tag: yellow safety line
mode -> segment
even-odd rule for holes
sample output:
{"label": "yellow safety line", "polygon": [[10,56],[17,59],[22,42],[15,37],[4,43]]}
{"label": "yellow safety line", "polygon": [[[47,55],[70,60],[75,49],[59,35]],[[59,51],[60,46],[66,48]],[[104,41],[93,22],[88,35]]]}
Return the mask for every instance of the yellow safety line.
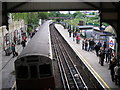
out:
{"label": "yellow safety line", "polygon": [[[96,75],[104,84],[109,90],[111,90],[111,89],[106,83],[98,74],[91,66],[81,54],[79,54],[85,62],[92,70]],[[76,49],[75,50],[79,53]]]}
{"label": "yellow safety line", "polygon": [[16,81],[15,81],[11,89],[12,90],[13,90],[16,84]]}

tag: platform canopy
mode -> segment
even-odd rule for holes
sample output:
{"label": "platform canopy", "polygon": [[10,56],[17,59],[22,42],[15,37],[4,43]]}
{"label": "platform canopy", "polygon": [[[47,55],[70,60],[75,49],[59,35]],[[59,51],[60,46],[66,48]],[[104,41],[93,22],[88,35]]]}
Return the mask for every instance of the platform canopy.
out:
{"label": "platform canopy", "polygon": [[93,29],[93,26],[79,26],[77,27],[81,30],[89,30]]}
{"label": "platform canopy", "polygon": [[49,11],[54,10],[52,11],[67,10],[99,10],[101,9],[105,11],[112,11],[112,10],[116,11],[117,3],[120,0],[3,0],[1,1],[5,2],[6,7],[9,13],[10,12],[24,12],[28,11],[26,12],[33,11]]}
{"label": "platform canopy", "polygon": [[[88,10],[100,10],[101,21],[106,22],[113,25],[114,27],[118,27],[116,25],[117,19],[118,21],[118,16],[119,0],[2,0],[2,6],[3,14],[3,18],[5,15],[6,13],[19,12],[34,12],[38,11],[36,12],[43,11],[70,11],[74,10],[72,11]],[[4,18],[2,24],[4,25],[5,24],[6,26],[6,20],[4,20],[6,18]]]}
{"label": "platform canopy", "polygon": [[113,30],[112,26],[107,26],[105,29],[106,32],[111,32],[109,33],[115,34],[114,29]]}

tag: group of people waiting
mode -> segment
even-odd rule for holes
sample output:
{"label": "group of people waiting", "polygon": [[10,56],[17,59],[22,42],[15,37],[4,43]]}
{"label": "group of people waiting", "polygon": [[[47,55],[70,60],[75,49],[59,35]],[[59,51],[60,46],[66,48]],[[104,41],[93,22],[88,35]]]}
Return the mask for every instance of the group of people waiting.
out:
{"label": "group of people waiting", "polygon": [[72,35],[72,31],[69,29],[68,28],[69,36],[70,38],[73,34],[73,40],[74,42],[76,38],[76,43],[79,44],[80,42],[80,38],[81,40],[80,35],[80,33],[75,31],[74,31]]}
{"label": "group of people waiting", "polygon": [[93,51],[94,49],[95,42],[94,41],[91,37],[90,39],[85,38],[87,39],[83,39],[82,42],[82,49],[86,51]]}
{"label": "group of people waiting", "polygon": [[[82,41],[82,49],[86,51],[91,51],[95,50],[97,58],[98,56],[99,58],[99,63],[102,67],[104,65],[104,61],[105,62],[109,64],[108,70],[109,69],[111,73],[111,78],[114,83],[115,81],[115,84],[120,86],[120,66],[118,62],[117,62],[115,50],[111,49],[113,48],[109,48],[108,49],[107,44],[106,42],[101,43],[99,40],[97,43],[95,43],[93,38],[87,39],[88,38],[84,38]],[[76,43],[79,44],[80,40],[80,33],[78,32],[73,32],[73,34],[70,34],[72,33],[71,30],[68,30],[69,34],[69,38],[70,37],[73,35],[73,40],[74,42],[76,37]]]}
{"label": "group of people waiting", "polygon": [[[12,42],[11,47],[12,52],[13,56],[13,57],[18,56],[18,53],[15,48],[16,42],[17,40],[14,36],[14,42]],[[27,38],[26,34],[22,31],[21,30],[22,34],[21,32],[22,38],[21,44],[24,50],[25,46],[26,48],[26,42],[27,42],[26,38]],[[32,33],[31,35],[30,33],[30,38],[32,38],[35,34],[37,31],[34,30]],[[28,35],[29,35],[29,34],[28,33]]]}
{"label": "group of people waiting", "polygon": [[120,86],[120,66],[118,62],[117,64],[117,60],[116,57],[113,57],[110,62],[109,67],[109,69],[111,73],[111,78],[114,83],[115,81],[115,84]]}
{"label": "group of people waiting", "polygon": [[[16,56],[18,56],[18,52],[16,50],[16,43],[12,42],[11,46],[12,54],[13,54],[13,58]],[[23,48],[24,49],[26,45],[26,41],[27,43],[26,38],[25,36],[22,36],[22,40],[21,44]]]}
{"label": "group of people waiting", "polygon": [[95,50],[96,54],[97,57],[98,55],[99,59],[99,63],[102,67],[104,64],[104,62],[109,63],[109,68],[108,69],[110,70],[111,76],[112,81],[116,83],[115,84],[120,86],[120,67],[119,62],[117,62],[115,50],[111,49],[113,48],[109,48],[108,49],[107,44],[105,41],[103,44],[99,41],[98,43],[95,43],[93,39],[84,39],[82,42],[82,49],[87,50],[85,51],[90,51]]}

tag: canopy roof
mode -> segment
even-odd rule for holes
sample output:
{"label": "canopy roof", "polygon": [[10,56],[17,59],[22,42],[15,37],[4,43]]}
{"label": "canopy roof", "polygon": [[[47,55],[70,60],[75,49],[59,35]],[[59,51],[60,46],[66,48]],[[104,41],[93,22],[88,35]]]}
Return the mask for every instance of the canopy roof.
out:
{"label": "canopy roof", "polygon": [[[100,10],[101,14],[100,12],[101,21],[106,22],[110,24],[116,28],[117,27],[116,25],[118,18],[118,13],[119,3],[118,1],[120,0],[22,0],[18,2],[16,1],[18,0],[11,0],[9,1],[11,2],[6,2],[10,0],[4,0],[3,0],[2,5],[3,15],[3,17],[5,13],[20,12],[34,12],[38,11],[36,12],[43,11],[70,11],[74,10],[72,11],[89,10]],[[3,25],[7,23],[5,21],[3,18]]]}
{"label": "canopy roof", "polygon": [[[24,12],[28,11],[26,12],[37,11],[49,11],[53,10],[51,11],[67,10],[99,10],[101,9],[105,11],[112,11],[112,10],[116,11],[116,9],[118,2],[104,2],[106,1],[119,1],[117,0],[104,0],[105,1],[103,2],[98,2],[96,0],[66,0],[62,1],[54,0],[43,0],[45,1],[41,0],[20,0],[25,2],[16,2],[18,0],[15,0],[16,1],[14,2],[5,2],[6,6],[7,5],[6,7],[9,13],[10,12]],[[96,2],[89,2],[91,1],[96,1]],[[13,0],[11,0],[11,1],[15,1]],[[102,0],[100,0],[100,1],[104,1]]]}
{"label": "canopy roof", "polygon": [[114,29],[113,30],[112,26],[109,26],[105,28],[106,33],[107,32],[111,32],[109,33],[115,34]]}

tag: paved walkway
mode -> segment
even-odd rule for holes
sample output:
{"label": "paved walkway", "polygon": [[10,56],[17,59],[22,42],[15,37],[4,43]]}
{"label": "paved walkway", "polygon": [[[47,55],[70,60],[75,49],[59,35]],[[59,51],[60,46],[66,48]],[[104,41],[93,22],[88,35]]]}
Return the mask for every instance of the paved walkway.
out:
{"label": "paved walkway", "polygon": [[99,81],[100,79],[100,81],[104,86],[105,88],[109,88],[110,90],[114,88],[120,89],[120,87],[116,86],[114,82],[112,82],[110,74],[110,70],[108,70],[108,64],[106,63],[104,63],[104,66],[101,66],[98,62],[99,58],[96,56],[94,52],[90,52],[82,50],[81,43],[81,42],[80,40],[80,44],[76,44],[76,42],[72,40],[74,39],[71,37],[69,37],[69,33],[67,31],[69,30],[62,28],[64,27],[59,24],[55,24],[55,26],[57,29],[68,43],[73,49],[76,53],[82,60],[93,74],[94,76],[95,74],[95,78],[96,76]]}
{"label": "paved walkway", "polygon": [[[5,54],[3,51],[0,55],[0,90],[3,88],[5,89],[6,88],[11,88],[13,85],[15,81],[15,76],[13,72],[14,70],[14,61],[15,61],[17,57],[14,57],[14,59],[12,54],[9,56],[5,56]],[[19,55],[23,49],[22,46],[23,45],[16,45],[16,50],[18,53]],[[26,40],[28,41],[26,44],[28,43],[30,39]]]}

